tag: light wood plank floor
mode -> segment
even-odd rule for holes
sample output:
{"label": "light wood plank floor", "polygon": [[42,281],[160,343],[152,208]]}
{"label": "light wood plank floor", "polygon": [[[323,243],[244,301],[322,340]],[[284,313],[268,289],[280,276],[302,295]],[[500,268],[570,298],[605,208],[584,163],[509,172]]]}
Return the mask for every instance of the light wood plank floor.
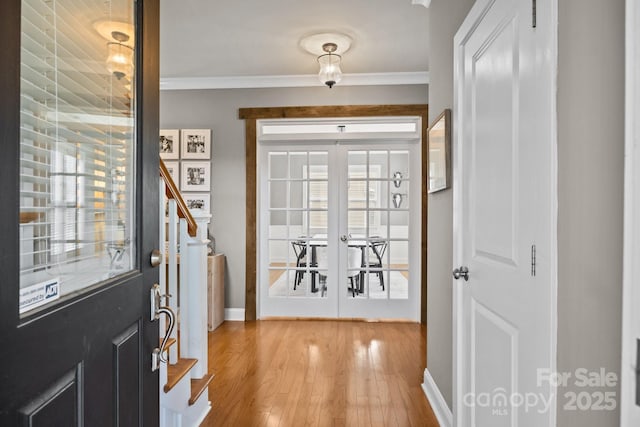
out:
{"label": "light wood plank floor", "polygon": [[209,371],[216,375],[209,387],[209,397],[212,403],[212,410],[202,425],[250,427],[257,426],[414,426],[437,427],[438,423],[423,393],[421,386],[425,364],[425,327],[416,324],[402,323],[376,323],[341,321],[272,320],[253,322],[226,322],[209,336]]}

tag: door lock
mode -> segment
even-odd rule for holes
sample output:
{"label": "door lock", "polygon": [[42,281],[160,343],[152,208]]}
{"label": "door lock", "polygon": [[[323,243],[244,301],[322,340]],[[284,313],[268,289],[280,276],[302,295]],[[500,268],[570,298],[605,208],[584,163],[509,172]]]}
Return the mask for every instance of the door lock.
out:
{"label": "door lock", "polygon": [[154,249],[151,253],[150,258],[150,263],[152,267],[157,267],[162,264],[163,258],[162,254],[158,249]]}
{"label": "door lock", "polygon": [[464,266],[459,267],[453,270],[453,275],[454,279],[458,280],[462,277],[465,281],[469,281],[469,272],[468,267]]}
{"label": "door lock", "polygon": [[342,242],[346,242],[348,241],[348,237],[346,235],[342,235],[341,234],[340,239]]}

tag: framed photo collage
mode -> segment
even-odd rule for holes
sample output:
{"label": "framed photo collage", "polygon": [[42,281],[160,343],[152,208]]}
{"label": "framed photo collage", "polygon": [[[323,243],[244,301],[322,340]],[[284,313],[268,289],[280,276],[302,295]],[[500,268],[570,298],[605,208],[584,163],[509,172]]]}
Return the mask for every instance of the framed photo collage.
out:
{"label": "framed photo collage", "polygon": [[210,214],[211,184],[211,154],[212,142],[210,129],[160,129],[159,147],[160,157],[164,162],[172,178],[180,190],[189,209],[200,209]]}

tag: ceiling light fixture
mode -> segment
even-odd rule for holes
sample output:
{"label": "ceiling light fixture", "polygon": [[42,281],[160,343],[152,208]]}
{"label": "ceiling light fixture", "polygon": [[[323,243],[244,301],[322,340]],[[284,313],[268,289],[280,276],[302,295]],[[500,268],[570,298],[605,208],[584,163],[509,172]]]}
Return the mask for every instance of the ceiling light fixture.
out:
{"label": "ceiling light fixture", "polygon": [[107,43],[108,52],[107,63],[107,69],[119,80],[120,80],[127,76],[132,76],[133,72],[133,48],[125,44],[130,38],[127,34],[119,31],[111,31],[111,37],[116,41]]}
{"label": "ceiling light fixture", "polygon": [[322,45],[322,50],[326,53],[318,57],[318,62],[320,65],[319,80],[330,88],[332,88],[335,84],[340,82],[342,78],[342,72],[340,68],[341,56],[335,53],[337,49],[337,45],[334,43],[326,43]]}
{"label": "ceiling light fixture", "polygon": [[307,36],[301,39],[300,46],[308,52],[316,56],[320,69],[318,75],[319,80],[330,88],[341,81],[342,77],[342,71],[340,67],[342,56],[351,46],[352,40],[350,36],[339,33],[320,33]]}

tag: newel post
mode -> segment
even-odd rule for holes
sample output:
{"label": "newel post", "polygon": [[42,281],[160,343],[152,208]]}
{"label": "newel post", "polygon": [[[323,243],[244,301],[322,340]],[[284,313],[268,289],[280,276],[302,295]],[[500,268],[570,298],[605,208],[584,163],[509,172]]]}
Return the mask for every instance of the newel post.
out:
{"label": "newel post", "polygon": [[207,247],[208,241],[207,225],[210,221],[211,215],[197,209],[190,211],[197,224],[197,235],[193,237],[188,236],[186,249],[187,253],[187,279],[186,283],[187,297],[187,314],[182,320],[186,320],[188,330],[187,347],[187,357],[199,360],[192,371],[192,378],[202,378],[207,372],[208,348],[207,331]]}

